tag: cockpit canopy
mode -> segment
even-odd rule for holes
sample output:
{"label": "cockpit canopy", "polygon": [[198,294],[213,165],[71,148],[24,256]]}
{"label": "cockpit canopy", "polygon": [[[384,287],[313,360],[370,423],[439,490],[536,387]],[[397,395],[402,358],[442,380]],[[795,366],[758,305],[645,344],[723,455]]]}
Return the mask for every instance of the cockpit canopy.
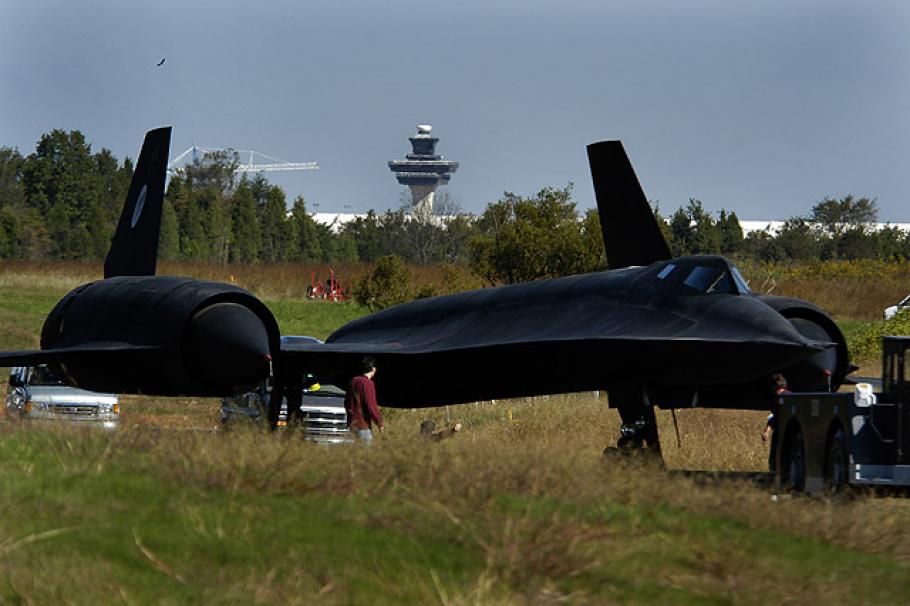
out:
{"label": "cockpit canopy", "polygon": [[665,263],[656,275],[657,279],[665,281],[669,284],[678,284],[694,292],[705,294],[747,294],[751,292],[746,281],[736,267],[728,260],[723,257],[715,256],[693,256],[679,258]]}

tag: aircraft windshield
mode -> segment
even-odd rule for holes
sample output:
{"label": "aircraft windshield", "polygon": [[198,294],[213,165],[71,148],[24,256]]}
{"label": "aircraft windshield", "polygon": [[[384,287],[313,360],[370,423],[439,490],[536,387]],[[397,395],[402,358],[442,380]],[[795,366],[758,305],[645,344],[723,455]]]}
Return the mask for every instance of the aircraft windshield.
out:
{"label": "aircraft windshield", "polygon": [[747,294],[751,292],[747,282],[735,266],[731,265],[730,268],[733,279],[740,294]]}
{"label": "aircraft windshield", "polygon": [[695,290],[706,293],[710,291],[715,284],[723,277],[724,272],[722,268],[700,265],[693,268],[683,283],[687,286]]}
{"label": "aircraft windshield", "polygon": [[745,280],[736,268],[732,265],[698,265],[691,269],[683,282],[685,286],[706,294],[722,293],[731,294],[748,294],[750,290]]}

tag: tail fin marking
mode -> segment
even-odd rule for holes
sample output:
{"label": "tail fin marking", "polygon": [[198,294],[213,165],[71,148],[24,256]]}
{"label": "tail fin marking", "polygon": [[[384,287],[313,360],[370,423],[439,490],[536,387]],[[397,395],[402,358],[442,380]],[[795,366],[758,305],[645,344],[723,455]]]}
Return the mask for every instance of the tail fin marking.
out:
{"label": "tail fin marking", "polygon": [[112,243],[104,264],[104,277],[156,275],[158,245],[171,131],[171,127],[163,127],[147,132]]}

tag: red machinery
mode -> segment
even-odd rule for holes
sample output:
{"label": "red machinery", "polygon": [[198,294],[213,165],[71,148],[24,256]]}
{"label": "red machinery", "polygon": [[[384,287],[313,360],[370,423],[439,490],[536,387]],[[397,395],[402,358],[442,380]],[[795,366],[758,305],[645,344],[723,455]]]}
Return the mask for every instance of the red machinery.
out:
{"label": "red machinery", "polygon": [[349,297],[347,290],[341,286],[335,275],[334,270],[330,268],[329,273],[329,277],[324,283],[320,280],[318,275],[315,271],[311,273],[311,284],[307,290],[307,298],[315,300],[323,300],[336,302],[341,301],[346,301]]}

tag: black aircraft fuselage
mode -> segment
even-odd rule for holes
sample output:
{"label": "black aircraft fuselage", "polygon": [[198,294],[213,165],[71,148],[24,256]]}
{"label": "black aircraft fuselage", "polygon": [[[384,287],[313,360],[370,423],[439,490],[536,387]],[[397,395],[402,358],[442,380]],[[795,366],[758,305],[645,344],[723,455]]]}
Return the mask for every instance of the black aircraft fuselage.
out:
{"label": "black aircraft fuselage", "polygon": [[817,307],[799,300],[753,295],[735,267],[722,256],[689,256],[637,267],[485,289],[420,300],[375,313],[347,324],[329,337],[324,345],[301,345],[297,352],[283,352],[282,367],[318,368],[325,375],[354,363],[364,353],[375,355],[381,364],[375,380],[385,406],[417,407],[488,399],[642,385],[648,389],[653,404],[677,407],[696,404],[734,408],[767,408],[773,394],[764,380],[775,371],[785,373],[793,389],[825,389],[829,381],[840,382],[847,371],[846,345],[836,325]]}

